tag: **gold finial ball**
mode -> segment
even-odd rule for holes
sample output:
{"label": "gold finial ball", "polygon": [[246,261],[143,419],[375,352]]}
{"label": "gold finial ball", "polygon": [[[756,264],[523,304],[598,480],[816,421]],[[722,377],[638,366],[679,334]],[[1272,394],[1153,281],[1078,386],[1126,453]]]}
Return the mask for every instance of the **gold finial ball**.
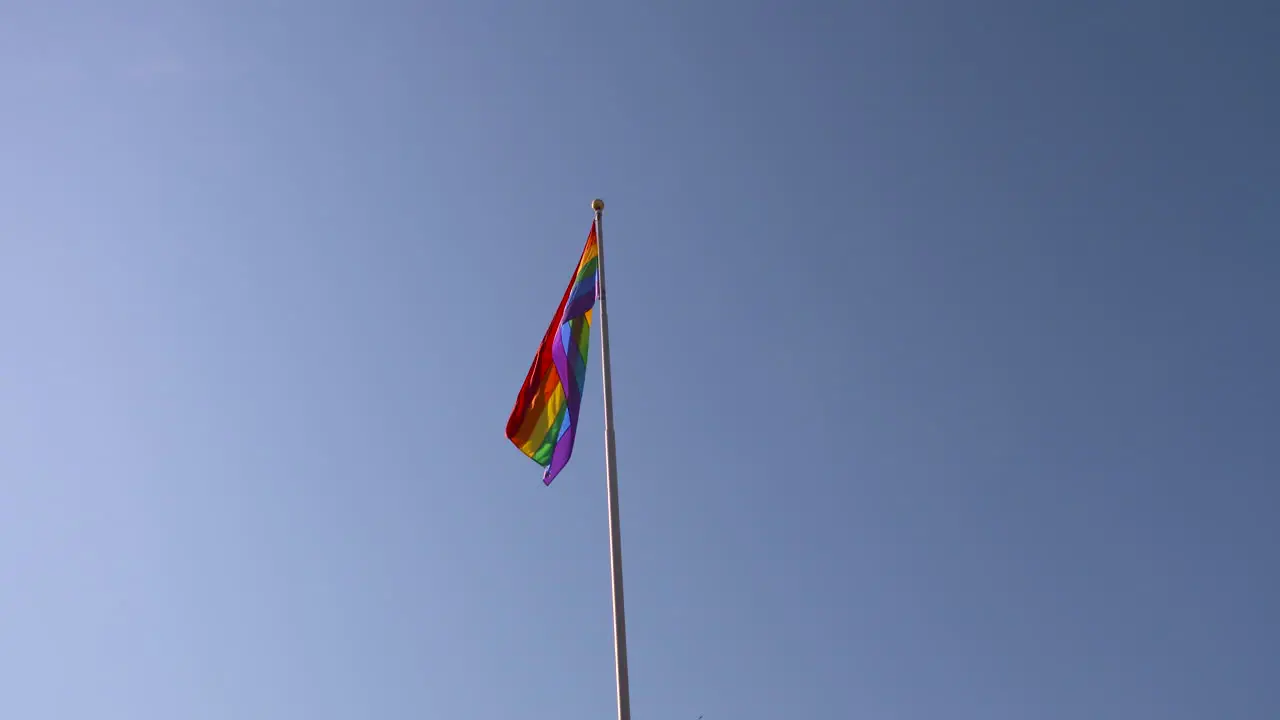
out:
{"label": "gold finial ball", "polygon": [[594,211],[599,212],[604,209],[604,201],[598,198],[592,201],[592,207]]}

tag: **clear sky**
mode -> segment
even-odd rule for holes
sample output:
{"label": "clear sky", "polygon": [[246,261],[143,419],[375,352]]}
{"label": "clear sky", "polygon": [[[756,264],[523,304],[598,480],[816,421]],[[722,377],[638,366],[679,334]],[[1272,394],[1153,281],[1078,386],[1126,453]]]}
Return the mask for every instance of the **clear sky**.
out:
{"label": "clear sky", "polygon": [[591,198],[604,197],[634,712],[637,720],[824,718],[999,720],[1280,718],[1280,244],[1280,10],[1268,2],[707,2],[7,1],[0,8],[0,716],[17,720],[314,720],[374,718],[602,720],[615,712],[598,354],[594,354],[576,457],[551,488],[502,435],[508,411],[589,231]]}

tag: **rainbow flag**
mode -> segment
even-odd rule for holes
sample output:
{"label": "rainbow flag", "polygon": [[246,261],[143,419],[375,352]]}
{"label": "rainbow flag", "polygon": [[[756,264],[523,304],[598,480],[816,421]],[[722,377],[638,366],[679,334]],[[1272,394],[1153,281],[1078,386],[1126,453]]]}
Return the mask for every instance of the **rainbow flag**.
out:
{"label": "rainbow flag", "polygon": [[599,251],[594,221],[586,243],[572,278],[527,375],[507,424],[506,436],[522,452],[544,468],[543,482],[548,486],[567,463],[572,453],[585,381],[590,335],[592,310],[597,297]]}

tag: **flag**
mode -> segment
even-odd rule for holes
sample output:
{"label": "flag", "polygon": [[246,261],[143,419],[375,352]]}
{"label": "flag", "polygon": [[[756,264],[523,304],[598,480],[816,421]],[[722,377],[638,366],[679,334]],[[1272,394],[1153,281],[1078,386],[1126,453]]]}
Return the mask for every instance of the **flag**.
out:
{"label": "flag", "polygon": [[596,227],[593,223],[579,262],[527,375],[507,424],[506,437],[522,452],[545,469],[542,481],[548,486],[567,463],[572,453],[585,381],[593,306],[597,298],[599,253]]}

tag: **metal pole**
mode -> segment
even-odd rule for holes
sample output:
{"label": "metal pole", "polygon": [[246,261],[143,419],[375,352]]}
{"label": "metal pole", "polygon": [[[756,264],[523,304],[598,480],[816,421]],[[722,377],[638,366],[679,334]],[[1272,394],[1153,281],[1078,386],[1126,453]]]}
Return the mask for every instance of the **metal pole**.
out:
{"label": "metal pole", "polygon": [[600,198],[591,203],[595,214],[596,233],[598,248],[598,297],[600,316],[599,320],[602,355],[603,393],[606,449],[606,474],[610,528],[611,571],[618,709],[618,720],[631,720],[627,655],[618,488],[615,437],[612,407],[611,370],[602,222],[604,203]]}

